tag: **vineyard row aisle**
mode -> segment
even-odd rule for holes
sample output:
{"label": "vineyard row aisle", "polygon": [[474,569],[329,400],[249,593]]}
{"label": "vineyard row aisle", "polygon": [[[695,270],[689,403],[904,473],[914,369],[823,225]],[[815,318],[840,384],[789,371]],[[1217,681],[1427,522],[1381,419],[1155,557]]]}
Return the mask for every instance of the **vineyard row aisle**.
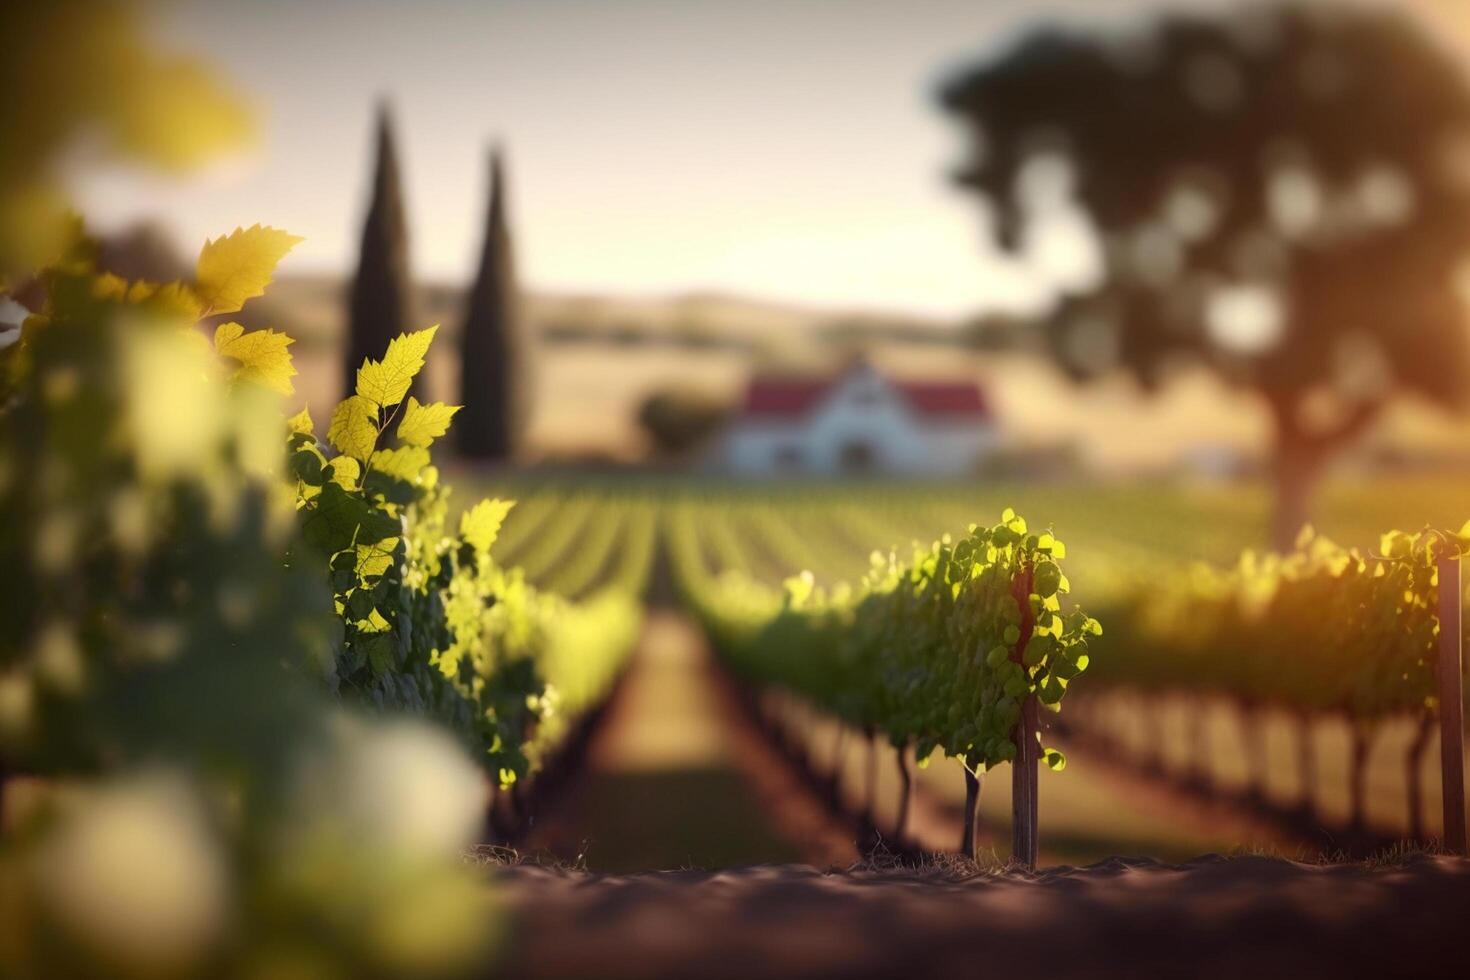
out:
{"label": "vineyard row aisle", "polygon": [[688,868],[722,868],[765,863],[802,862],[822,867],[856,860],[855,835],[831,819],[774,754],[710,675],[703,637],[689,618],[667,609],[651,608],[627,677],[588,750],[585,769],[532,829],[525,846],[603,872]]}

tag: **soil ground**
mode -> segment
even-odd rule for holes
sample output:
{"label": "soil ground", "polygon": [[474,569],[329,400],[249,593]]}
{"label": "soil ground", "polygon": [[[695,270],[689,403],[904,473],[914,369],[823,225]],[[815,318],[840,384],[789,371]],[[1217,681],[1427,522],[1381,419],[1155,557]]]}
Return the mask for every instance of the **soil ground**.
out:
{"label": "soil ground", "polygon": [[522,978],[725,977],[974,977],[984,975],[1067,977],[1446,977],[1470,975],[1470,947],[1463,930],[1470,903],[1470,860],[1419,856],[1396,866],[1306,865],[1271,857],[1200,858],[1183,866],[1117,858],[1085,868],[1057,867],[1038,875],[992,874],[956,881],[917,871],[822,872],[804,865],[761,866],[718,872],[677,871],[608,876],[524,866],[494,873],[515,916],[517,943],[503,966],[508,976]]}

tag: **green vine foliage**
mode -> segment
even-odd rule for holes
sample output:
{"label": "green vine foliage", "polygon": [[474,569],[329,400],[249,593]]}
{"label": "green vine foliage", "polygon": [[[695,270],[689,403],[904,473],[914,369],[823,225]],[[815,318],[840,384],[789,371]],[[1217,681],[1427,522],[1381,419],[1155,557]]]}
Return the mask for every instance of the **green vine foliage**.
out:
{"label": "green vine foliage", "polygon": [[586,709],[605,693],[635,637],[638,615],[630,595],[610,595],[579,607],[532,589],[518,570],[501,569],[489,554],[511,502],[485,499],[461,515],[455,532],[448,533],[448,493],[430,459],[430,445],[446,433],[457,407],[420,403],[407,392],[425,362],[436,327],[392,340],[381,361],[367,360],[357,374],[356,392],[334,408],[325,445],[316,439],[311,418],[305,411],[290,421],[289,456],[305,537],[325,569],[344,628],[331,680],[338,690],[375,707],[429,715],[453,727],[505,786],[526,775],[564,727],[565,715]]}
{"label": "green vine foliage", "polygon": [[[1071,588],[1060,566],[1066,547],[1050,532],[1032,533],[1024,519],[1008,509],[994,526],[974,526],[958,542],[945,537],[903,564],[892,554],[874,554],[871,570],[857,587],[815,588],[809,572],[789,580],[780,594],[736,573],[713,579],[703,568],[691,512],[673,518],[673,560],[683,588],[720,650],[753,683],[783,686],[855,725],[886,733],[897,746],[912,743],[923,761],[938,747],[978,771],[1015,758],[1021,709],[1028,697],[1057,712],[1072,680],[1089,666],[1089,642],[1102,632],[1098,622],[1077,609],[1063,610],[1062,599]],[[1042,756],[1053,769],[1065,766],[1063,754],[1048,747]]]}
{"label": "green vine foliage", "polygon": [[1113,612],[1127,641],[1109,642],[1096,681],[1101,685],[1225,696],[1247,705],[1280,707],[1296,713],[1332,713],[1366,724],[1395,714],[1418,714],[1435,708],[1435,673],[1439,628],[1437,599],[1439,555],[1462,555],[1470,538],[1469,524],[1456,535],[1427,529],[1418,533],[1390,532],[1382,536],[1378,553],[1344,548],[1307,528],[1287,555],[1244,553],[1232,569],[1196,566],[1188,577],[1164,583]]}

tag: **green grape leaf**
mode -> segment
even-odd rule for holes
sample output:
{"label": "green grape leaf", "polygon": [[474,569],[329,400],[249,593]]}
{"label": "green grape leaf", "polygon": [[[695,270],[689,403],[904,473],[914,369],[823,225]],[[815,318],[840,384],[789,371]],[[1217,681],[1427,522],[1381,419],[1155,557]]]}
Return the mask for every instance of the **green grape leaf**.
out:
{"label": "green grape leaf", "polygon": [[317,487],[321,486],[325,479],[323,472],[322,458],[319,452],[313,448],[306,448],[297,451],[290,456],[289,463],[292,474],[303,483],[309,486]]}
{"label": "green grape leaf", "polygon": [[1059,591],[1063,577],[1059,566],[1049,560],[1036,563],[1033,574],[1033,588],[1036,593],[1044,598],[1051,597]]}
{"label": "green grape leaf", "polygon": [[1056,648],[1056,639],[1049,635],[1036,633],[1028,641],[1022,655],[1022,661],[1025,667],[1034,667],[1042,663]]}
{"label": "green grape leaf", "polygon": [[1060,751],[1053,749],[1045,749],[1043,756],[1043,760],[1050,770],[1060,772],[1066,768],[1067,761],[1065,755]]}
{"label": "green grape leaf", "polygon": [[374,608],[373,596],[369,590],[357,589],[348,599],[346,605],[346,611],[351,620],[365,620],[370,616]]}
{"label": "green grape leaf", "polygon": [[395,654],[398,646],[395,636],[390,632],[381,632],[368,635],[360,639],[358,646],[367,659],[375,674],[385,674],[394,668]]}
{"label": "green grape leaf", "polygon": [[303,522],[303,532],[308,542],[329,553],[336,553],[357,544],[371,544],[399,534],[402,529],[399,521],[373,508],[362,497],[348,492],[334,482],[326,482]]}

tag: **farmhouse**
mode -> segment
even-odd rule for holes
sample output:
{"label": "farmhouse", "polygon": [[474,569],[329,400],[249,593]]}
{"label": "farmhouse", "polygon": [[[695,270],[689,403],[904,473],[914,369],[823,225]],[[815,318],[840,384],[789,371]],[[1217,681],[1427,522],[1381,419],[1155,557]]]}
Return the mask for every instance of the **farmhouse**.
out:
{"label": "farmhouse", "polygon": [[860,358],[836,375],[816,378],[757,376],[750,381],[743,403],[723,435],[721,461],[728,472],[753,476],[799,474],[828,475],[886,474],[914,476],[960,475],[972,472],[998,441],[995,421],[980,388],[971,381],[900,381],[886,376]]}

